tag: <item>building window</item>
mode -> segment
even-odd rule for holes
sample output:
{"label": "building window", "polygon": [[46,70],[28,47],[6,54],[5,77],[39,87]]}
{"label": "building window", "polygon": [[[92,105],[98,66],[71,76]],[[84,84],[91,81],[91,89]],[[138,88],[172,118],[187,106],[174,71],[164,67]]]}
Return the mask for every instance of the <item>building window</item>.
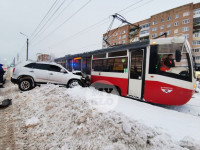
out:
{"label": "building window", "polygon": [[183,27],[182,29],[182,33],[183,32],[189,31],[189,27]]}
{"label": "building window", "polygon": [[193,36],[194,38],[199,37],[200,37],[200,32],[196,32],[198,33],[194,33]]}
{"label": "building window", "polygon": [[160,35],[165,34],[162,32],[160,32]]}
{"label": "building window", "polygon": [[200,17],[195,18],[193,20],[193,24],[196,25],[200,24]]}
{"label": "building window", "polygon": [[186,34],[184,35],[187,40],[189,38],[189,34]]}
{"label": "building window", "polygon": [[200,58],[200,56],[196,56],[196,58],[194,59],[199,60]]}
{"label": "building window", "polygon": [[200,7],[199,9],[195,9],[194,11],[194,15],[200,14]]}
{"label": "building window", "polygon": [[159,29],[164,29],[164,25],[163,25],[159,27],[161,28]]}
{"label": "building window", "polygon": [[175,29],[174,32],[175,34],[178,33],[178,29]]}
{"label": "building window", "polygon": [[193,48],[193,52],[199,52],[200,50],[199,48],[195,48],[194,50]]}
{"label": "building window", "polygon": [[190,12],[188,11],[183,13],[183,17],[188,16],[189,16]]}
{"label": "building window", "polygon": [[171,24],[169,24],[168,23],[167,28],[170,28],[171,26]]}
{"label": "building window", "polygon": [[195,40],[194,42],[193,40],[193,45],[200,45],[200,40]]}
{"label": "building window", "polygon": [[161,22],[164,22],[164,19],[162,17]]}
{"label": "building window", "polygon": [[140,31],[140,35],[149,33],[149,30],[142,30],[144,31]]}
{"label": "building window", "polygon": [[171,20],[171,16],[169,16],[168,19],[169,22]]}
{"label": "building window", "polygon": [[157,35],[158,34],[152,34],[152,38],[155,38]]}
{"label": "building window", "polygon": [[153,21],[152,24],[152,25],[156,25],[157,23],[157,21]]}
{"label": "building window", "polygon": [[122,43],[125,44],[126,42],[126,40],[123,40]]}
{"label": "building window", "polygon": [[119,41],[121,38],[121,36],[119,36]]}
{"label": "building window", "polygon": [[126,37],[126,35],[124,35],[123,34],[122,39],[125,39]]}
{"label": "building window", "polygon": [[167,35],[170,35],[171,33],[171,31],[169,29],[167,32]]}
{"label": "building window", "polygon": [[176,14],[175,17],[175,19],[178,19],[179,18],[179,14]]}
{"label": "building window", "polygon": [[152,28],[152,31],[156,31],[157,29],[157,27]]}
{"label": "building window", "polygon": [[188,19],[186,19],[182,21],[182,24],[187,24],[191,21]]}
{"label": "building window", "polygon": [[147,28],[150,27],[150,23],[146,23],[146,24],[141,25],[142,30],[143,28]]}
{"label": "building window", "polygon": [[122,33],[123,34],[127,33],[126,32],[125,29]]}
{"label": "building window", "polygon": [[175,22],[174,25],[174,26],[178,26],[179,24],[179,22]]}

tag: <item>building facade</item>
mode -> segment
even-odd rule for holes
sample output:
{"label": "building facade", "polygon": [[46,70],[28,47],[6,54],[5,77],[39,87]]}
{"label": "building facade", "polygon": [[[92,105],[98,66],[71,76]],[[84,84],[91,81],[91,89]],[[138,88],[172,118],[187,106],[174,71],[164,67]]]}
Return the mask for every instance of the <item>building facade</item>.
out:
{"label": "building facade", "polygon": [[39,54],[37,57],[37,61],[51,61],[51,56],[48,54]]}
{"label": "building facade", "polygon": [[[188,40],[192,48],[192,53],[195,59],[196,66],[200,68],[200,3],[195,4],[191,3],[186,5],[185,5],[165,11],[154,15],[150,16],[150,18],[132,24],[138,25],[139,24],[141,28],[140,32],[134,39],[134,41],[136,41],[148,39],[152,39],[166,32],[168,37],[176,36],[177,35],[184,35]],[[134,33],[135,31],[128,25],[127,25],[120,27],[118,30],[114,29],[110,31],[108,37],[109,35],[108,42],[109,42],[111,46],[130,43],[130,35]],[[122,30],[125,32],[122,41],[118,40],[122,38],[122,36],[119,31],[123,31]],[[109,47],[108,46],[104,41],[103,43],[103,48]],[[103,38],[108,35],[107,34],[103,34]],[[114,31],[115,36],[112,35],[113,31]]]}

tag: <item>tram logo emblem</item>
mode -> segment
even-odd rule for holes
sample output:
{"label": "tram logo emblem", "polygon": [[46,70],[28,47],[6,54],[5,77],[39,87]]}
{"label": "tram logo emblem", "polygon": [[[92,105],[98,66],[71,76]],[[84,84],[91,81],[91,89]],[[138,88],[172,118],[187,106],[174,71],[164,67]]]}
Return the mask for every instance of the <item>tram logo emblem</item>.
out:
{"label": "tram logo emblem", "polygon": [[161,90],[165,93],[171,93],[173,90],[173,88],[167,87],[161,87]]}

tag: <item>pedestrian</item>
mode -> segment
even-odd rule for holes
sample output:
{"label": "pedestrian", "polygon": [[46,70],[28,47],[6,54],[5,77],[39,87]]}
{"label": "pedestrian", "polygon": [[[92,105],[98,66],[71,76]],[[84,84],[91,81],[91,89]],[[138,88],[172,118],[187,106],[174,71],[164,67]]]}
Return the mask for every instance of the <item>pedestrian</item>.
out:
{"label": "pedestrian", "polygon": [[3,85],[3,76],[5,72],[2,67],[4,65],[0,64],[0,88],[4,88]]}

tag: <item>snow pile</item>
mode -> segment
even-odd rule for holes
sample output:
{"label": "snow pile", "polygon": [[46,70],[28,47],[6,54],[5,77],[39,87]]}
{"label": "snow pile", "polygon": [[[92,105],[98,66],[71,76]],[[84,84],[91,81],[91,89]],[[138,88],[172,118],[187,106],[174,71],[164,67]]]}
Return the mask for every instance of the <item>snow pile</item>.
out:
{"label": "snow pile", "polygon": [[[75,89],[68,89],[53,85],[43,85],[45,86],[37,87],[30,91],[21,93],[19,92],[13,92],[12,99],[13,97],[13,108],[14,108],[12,117],[15,122],[16,149],[63,149],[61,150],[70,149],[98,149],[111,150],[132,149],[143,150],[147,149],[149,150],[172,149],[176,150],[183,149],[197,149],[198,145],[194,143],[196,140],[184,139],[185,141],[176,142],[172,140],[170,136],[157,131],[142,124],[134,120],[131,120],[120,113],[117,113],[113,111],[106,113],[99,112],[96,108],[91,106],[86,98],[81,96],[87,89],[73,88]],[[16,91],[16,88],[12,89]]]}

